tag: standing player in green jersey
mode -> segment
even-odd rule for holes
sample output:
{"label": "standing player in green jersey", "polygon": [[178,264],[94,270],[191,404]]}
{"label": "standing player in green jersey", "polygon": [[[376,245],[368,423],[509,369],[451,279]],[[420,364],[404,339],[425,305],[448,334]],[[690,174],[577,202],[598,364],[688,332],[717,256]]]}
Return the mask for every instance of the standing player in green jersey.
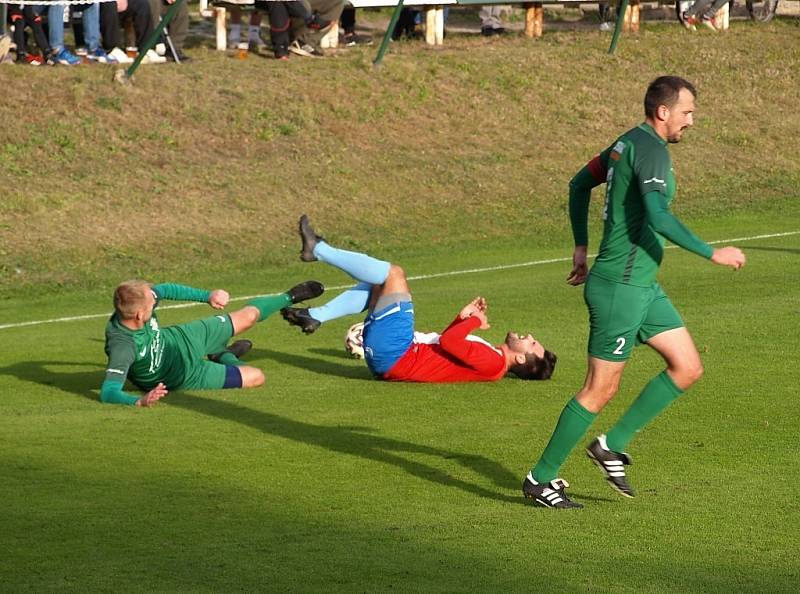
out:
{"label": "standing player in green jersey", "polygon": [[[745,255],[736,247],[713,248],[698,238],[668,211],[675,192],[675,180],[667,144],[680,142],[684,131],[693,125],[696,91],[689,81],[673,76],[662,76],[651,83],[644,98],[646,121],[622,135],[609,147],[588,163],[571,181],[569,206],[575,246],[568,284],[579,285],[586,282],[584,294],[590,317],[587,376],[583,387],[564,409],[541,457],[523,482],[523,494],[540,506],[562,508],[583,507],[569,499],[564,492],[569,483],[557,477],[560,468],[599,413],[617,392],[625,364],[634,345],[646,343],[663,357],[668,367],[647,384],[635,401],[606,435],[599,435],[587,448],[587,454],[601,468],[612,487],[626,497],[635,496],[624,471],[631,458],[623,451],[635,434],[701,377],[703,370],[698,351],[678,312],[655,279],[662,259],[665,239],[716,264],[739,269],[745,264]],[[604,230],[599,252],[592,269],[587,275],[588,209],[592,187],[607,182],[603,213]]]}
{"label": "standing player in green jersey", "polygon": [[[273,313],[291,304],[317,297],[323,293],[324,286],[316,281],[306,281],[281,294],[256,298],[237,311],[170,327],[160,327],[154,309],[162,299],[207,302],[215,309],[222,309],[228,304],[229,296],[225,290],[206,291],[176,284],[153,285],[142,280],[124,282],[116,288],[114,295],[114,311],[106,327],[105,349],[109,361],[100,395],[102,402],[142,406],[151,406],[173,389],[212,389],[257,387],[264,383],[264,374],[260,369],[242,364],[238,358],[252,346],[250,341],[238,341],[226,349],[230,338],[247,330]],[[124,392],[123,388],[126,378],[147,393],[141,397]]]}

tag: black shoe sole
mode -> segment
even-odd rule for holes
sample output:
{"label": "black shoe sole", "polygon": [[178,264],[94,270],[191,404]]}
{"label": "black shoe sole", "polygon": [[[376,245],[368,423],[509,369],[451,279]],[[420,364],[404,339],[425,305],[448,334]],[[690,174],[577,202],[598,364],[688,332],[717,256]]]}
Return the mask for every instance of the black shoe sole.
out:
{"label": "black shoe sole", "polygon": [[309,280],[292,287],[288,292],[293,304],[294,304],[321,296],[324,292],[324,285],[318,281],[313,280]]}

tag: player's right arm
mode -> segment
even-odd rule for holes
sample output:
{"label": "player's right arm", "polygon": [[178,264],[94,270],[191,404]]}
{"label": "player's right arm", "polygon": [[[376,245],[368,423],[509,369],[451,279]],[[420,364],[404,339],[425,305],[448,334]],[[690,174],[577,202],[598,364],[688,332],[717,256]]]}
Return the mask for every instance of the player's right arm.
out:
{"label": "player's right arm", "polygon": [[588,162],[571,180],[569,186],[569,212],[575,247],[573,255],[573,267],[567,279],[568,284],[578,285],[584,282],[588,273],[587,257],[588,235],[588,213],[592,189],[606,181],[610,147]]}

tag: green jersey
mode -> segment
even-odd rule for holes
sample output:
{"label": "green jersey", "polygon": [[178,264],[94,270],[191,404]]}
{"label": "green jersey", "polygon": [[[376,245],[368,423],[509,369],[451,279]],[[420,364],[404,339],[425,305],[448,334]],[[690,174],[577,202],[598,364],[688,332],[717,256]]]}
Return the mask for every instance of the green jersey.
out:
{"label": "green jersey", "polygon": [[[152,317],[141,329],[133,330],[123,325],[116,311],[107,322],[105,349],[108,359],[104,385],[108,382],[123,384],[127,378],[143,391],[149,391],[161,383],[172,389],[183,384],[187,370],[187,361],[191,360],[192,356],[185,340],[183,340],[177,327],[160,328],[154,306]],[[203,302],[208,301],[210,292],[174,284],[161,284],[151,288],[157,304],[163,299],[196,301]],[[124,398],[124,403],[133,403]]]}
{"label": "green jersey", "polygon": [[684,227],[668,210],[676,191],[675,177],[666,141],[659,136],[652,127],[645,123],[626,132],[592,161],[573,178],[570,187],[570,211],[576,245],[585,245],[588,238],[587,225],[588,202],[591,188],[605,181],[607,185],[603,210],[604,230],[599,252],[591,271],[595,275],[612,281],[644,287],[652,286],[663,256],[665,237],[691,251],[710,258],[713,250]]}

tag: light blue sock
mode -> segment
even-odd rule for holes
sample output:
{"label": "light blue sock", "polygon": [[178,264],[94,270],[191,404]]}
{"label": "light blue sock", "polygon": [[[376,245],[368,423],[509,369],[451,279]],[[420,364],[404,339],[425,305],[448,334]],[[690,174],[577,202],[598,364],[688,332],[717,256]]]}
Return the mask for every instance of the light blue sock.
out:
{"label": "light blue sock", "polygon": [[323,305],[318,307],[309,308],[309,314],[315,319],[323,323],[333,319],[339,318],[348,315],[362,312],[366,309],[368,304],[372,285],[365,282],[363,282],[342,293]]}
{"label": "light blue sock", "polygon": [[347,273],[357,280],[374,285],[383,284],[389,274],[390,263],[373,258],[365,254],[353,252],[335,248],[320,240],[314,248],[313,253],[319,260],[334,266]]}

